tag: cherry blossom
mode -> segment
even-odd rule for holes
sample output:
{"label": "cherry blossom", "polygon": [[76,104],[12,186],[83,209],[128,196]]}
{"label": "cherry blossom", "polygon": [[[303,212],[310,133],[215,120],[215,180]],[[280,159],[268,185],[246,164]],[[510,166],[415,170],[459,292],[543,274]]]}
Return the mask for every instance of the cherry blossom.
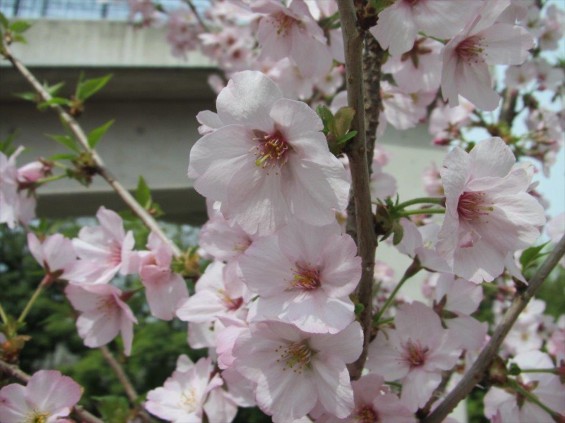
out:
{"label": "cherry blossom", "polygon": [[23,176],[18,173],[16,165],[16,159],[23,150],[23,147],[19,147],[9,158],[4,153],[0,152],[0,223],[6,223],[11,230],[20,222],[27,225],[35,216],[35,212],[36,200],[32,193],[25,190],[20,190],[20,178]]}
{"label": "cherry blossom", "polygon": [[19,384],[9,384],[0,389],[0,422],[7,423],[38,422],[52,423],[59,422],[61,417],[68,416],[72,408],[79,400],[82,394],[82,388],[75,381],[55,370],[40,370],[33,374],[25,387]]}
{"label": "cherry blossom", "polygon": [[[538,405],[530,401],[518,392],[513,394],[497,387],[492,387],[484,398],[485,414],[489,419],[498,414],[501,422],[513,422],[524,423],[553,421],[552,417]],[[565,389],[558,376],[545,373],[529,373],[521,373],[516,381],[523,389],[536,396],[540,402],[558,414],[565,415],[565,403],[563,399],[565,395]],[[539,351],[531,351],[517,356],[512,360],[522,369],[529,370],[554,368],[553,362],[548,355]]]}
{"label": "cherry blossom", "polygon": [[381,12],[376,26],[370,29],[371,34],[378,40],[383,49],[388,49],[391,55],[398,56],[412,49],[420,31],[429,36],[441,38],[450,38],[463,28],[467,18],[472,15],[479,3],[466,0],[452,0],[448,2],[441,0],[399,0]]}
{"label": "cherry blossom", "polygon": [[34,233],[30,232],[27,237],[28,241],[28,247],[32,255],[46,272],[59,279],[69,279],[69,274],[73,274],[77,264],[77,256],[74,249],[72,241],[59,234],[55,234],[48,236],[41,242]]}
{"label": "cherry blossom", "polygon": [[226,87],[218,96],[217,105],[219,118],[225,125],[197,141],[190,153],[189,177],[195,178],[194,187],[201,194],[221,202],[221,212],[228,220],[236,222],[248,233],[268,234],[281,227],[292,217],[314,225],[330,224],[335,218],[335,211],[342,211],[346,208],[349,186],[343,166],[329,151],[324,135],[320,131],[323,125],[316,113],[303,103],[282,98],[280,90],[270,79],[258,72],[247,71],[235,74]]}
{"label": "cherry blossom", "polygon": [[379,332],[369,348],[369,354],[366,366],[373,372],[382,375],[386,381],[393,381],[400,380],[403,386],[401,399],[412,412],[424,405],[441,381],[441,375],[442,371],[451,369],[455,364],[461,352],[457,342],[448,330],[443,329],[440,319],[430,308],[419,302],[399,306],[395,319],[395,330],[390,330],[385,333]]}
{"label": "cherry blossom", "polygon": [[124,346],[124,353],[130,356],[133,339],[133,325],[137,320],[129,307],[122,299],[122,292],[117,288],[108,284],[90,285],[79,285],[69,284],[65,289],[65,293],[72,305],[80,314],[76,322],[79,335],[87,347],[96,348],[108,343],[121,333]]}
{"label": "cherry blossom", "polygon": [[488,66],[495,64],[517,65],[522,63],[527,58],[528,50],[534,47],[534,39],[525,29],[518,26],[505,23],[497,23],[496,19],[510,5],[510,0],[486,0],[478,11],[476,17],[470,20],[462,32],[453,37],[445,47],[443,53],[442,83],[441,83],[443,98],[449,101],[449,106],[458,106],[458,94],[466,98],[479,108],[489,111],[493,110],[498,106],[499,96],[493,89]]}
{"label": "cherry blossom", "polygon": [[237,413],[237,406],[226,391],[221,387],[224,383],[219,374],[213,374],[214,367],[210,358],[201,358],[195,365],[187,355],[181,355],[177,361],[177,366],[171,377],[166,380],[163,386],[148,392],[145,407],[149,412],[165,420],[177,423],[210,421],[208,422],[231,422]]}
{"label": "cherry blossom", "polygon": [[309,334],[301,331],[293,325],[277,322],[262,322],[250,326],[250,332],[239,337],[234,346],[235,367],[242,375],[256,384],[256,402],[263,411],[272,416],[274,422],[287,422],[303,417],[313,409],[318,401],[325,411],[340,418],[348,417],[354,406],[352,387],[346,365],[358,358],[362,348],[362,333],[360,325],[356,321],[337,334]]}
{"label": "cherry blossom", "polygon": [[251,7],[253,11],[266,15],[260,19],[256,37],[261,45],[261,58],[268,57],[277,60],[287,57],[291,58],[298,66],[303,76],[308,77],[325,75],[330,69],[332,62],[332,57],[326,43],[326,38],[323,32],[311,15],[307,5],[301,0],[295,0],[287,7],[282,3],[272,0],[262,0],[253,2]]}
{"label": "cherry blossom", "polygon": [[300,329],[306,332],[325,333],[335,333],[341,331],[354,320],[354,307],[349,296],[357,285],[361,275],[361,259],[356,256],[357,249],[350,235],[342,234],[337,224],[319,227],[298,223],[291,223],[273,235],[257,239],[240,260],[241,271],[245,281],[250,290],[260,295],[252,305],[252,320],[279,320],[296,325]]}
{"label": "cherry blossom", "polygon": [[80,260],[77,266],[76,274],[72,278],[72,282],[88,284],[103,284],[109,282],[118,272],[123,275],[137,272],[139,264],[137,255],[133,253],[134,240],[132,231],[125,232],[122,219],[118,214],[101,206],[96,215],[100,223],[100,226],[82,228],[79,232],[78,237],[72,241]]}
{"label": "cherry blossom", "polygon": [[477,144],[469,154],[457,147],[448,154],[444,162],[441,174],[446,196],[446,214],[438,238],[437,250],[453,268],[453,273],[473,282],[491,281],[503,272],[505,261],[508,255],[533,243],[538,237],[545,220],[543,208],[527,191],[530,185],[532,174],[527,168],[515,164],[515,159],[509,147],[499,138],[491,138]]}
{"label": "cherry blossom", "polygon": [[139,274],[145,289],[146,296],[152,315],[163,320],[172,320],[181,302],[188,298],[188,290],[185,282],[182,276],[171,271],[171,265],[173,254],[171,246],[165,242],[156,234],[152,232],[149,236],[147,247],[150,251],[142,255],[140,261]]}

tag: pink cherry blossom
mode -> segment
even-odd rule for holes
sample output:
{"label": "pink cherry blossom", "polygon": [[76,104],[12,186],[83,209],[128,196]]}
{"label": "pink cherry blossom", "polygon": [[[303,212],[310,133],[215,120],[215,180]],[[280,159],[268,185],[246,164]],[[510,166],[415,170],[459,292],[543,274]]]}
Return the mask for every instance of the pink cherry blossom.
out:
{"label": "pink cherry blossom", "polygon": [[35,217],[35,211],[36,201],[33,193],[25,190],[20,190],[20,184],[18,170],[16,166],[16,157],[23,151],[23,147],[19,147],[9,158],[4,153],[0,152],[0,223],[6,223],[11,230],[20,222],[26,224]]}
{"label": "pink cherry blossom", "polygon": [[73,246],[72,241],[59,234],[47,236],[41,243],[34,233],[30,232],[27,237],[28,241],[28,247],[31,253],[40,265],[48,273],[55,276],[60,279],[69,279],[68,275],[72,274],[77,265],[77,256]]}
{"label": "pink cherry blossom", "polygon": [[524,28],[506,23],[497,23],[496,19],[510,5],[510,0],[486,0],[478,11],[476,17],[470,20],[463,31],[451,39],[444,49],[443,56],[442,83],[441,81],[443,98],[449,101],[449,106],[458,106],[458,94],[466,98],[479,108],[489,111],[496,109],[499,102],[499,95],[493,90],[491,76],[487,66],[497,64],[515,65],[523,63],[528,55],[528,50],[534,47],[534,39]]}
{"label": "pink cherry blossom", "polygon": [[441,73],[441,51],[443,46],[440,42],[427,38],[419,38],[414,44],[411,50],[399,56],[391,56],[383,66],[382,70],[393,75],[395,81],[400,89],[407,94],[422,91],[426,92],[431,91],[435,91],[440,87]]}
{"label": "pink cherry blossom", "polygon": [[234,346],[235,367],[244,376],[257,384],[256,399],[258,405],[263,411],[272,416],[274,422],[285,423],[305,416],[319,402],[324,410],[340,418],[348,417],[354,405],[352,388],[346,364],[354,361],[362,351],[362,332],[359,324],[354,322],[338,334],[309,334],[301,331],[293,325],[277,322],[262,322],[250,327],[250,333],[239,338]]}
{"label": "pink cherry blossom", "polygon": [[279,320],[296,325],[300,329],[306,332],[323,333],[335,333],[341,331],[354,320],[354,306],[349,296],[358,284],[361,274],[361,259],[356,256],[357,248],[352,238],[346,234],[342,234],[337,224],[320,227],[311,226],[297,222],[288,225],[273,235],[256,240],[240,260],[241,271],[245,281],[250,290],[260,295],[253,303],[253,320]]}
{"label": "pink cherry blossom", "polygon": [[487,336],[488,324],[485,322],[480,322],[470,315],[477,310],[483,298],[481,286],[446,273],[438,274],[436,283],[434,307],[443,318],[442,320],[447,328],[451,330],[454,338],[458,340],[461,347],[467,350],[478,351],[483,345]]}
{"label": "pink cherry blossom", "polygon": [[195,50],[197,47],[198,34],[199,26],[193,12],[187,7],[183,7],[173,11],[168,14],[169,18],[167,24],[167,40],[171,47],[171,51],[173,56],[186,59],[188,51]]}
{"label": "pink cherry blossom", "polygon": [[335,221],[335,211],[343,211],[347,204],[349,186],[343,166],[329,151],[325,137],[321,132],[322,122],[313,110],[303,103],[285,99],[276,85],[262,73],[247,71],[235,74],[217,100],[218,115],[224,126],[198,140],[190,152],[189,177],[195,178],[194,187],[200,193],[210,198],[221,202],[221,212],[228,220],[236,222],[248,233],[268,234],[281,227],[290,219],[298,219],[314,225],[324,225]]}
{"label": "pink cherry blossom", "polygon": [[253,11],[266,15],[260,19],[257,31],[257,38],[261,46],[261,54],[260,59],[267,57],[277,60],[287,57],[293,60],[300,69],[301,74],[306,77],[323,76],[329,71],[332,64],[332,58],[323,31],[312,17],[307,5],[301,0],[295,0],[287,7],[282,3],[272,0],[258,0],[251,5]]}
{"label": "pink cherry blossom", "polygon": [[219,213],[209,220],[202,228],[200,232],[200,246],[209,254],[216,259],[226,261],[238,258],[252,244],[252,237],[246,232],[236,223],[229,222]]}
{"label": "pink cherry blossom", "polygon": [[438,316],[430,308],[419,302],[399,306],[395,319],[395,329],[385,332],[379,332],[376,339],[372,342],[369,348],[369,354],[366,366],[373,372],[382,375],[386,381],[400,380],[403,386],[401,399],[412,412],[424,405],[441,381],[442,371],[451,369],[456,363],[461,351],[449,330],[444,329]]}
{"label": "pink cherry blossom", "polygon": [[80,285],[68,284],[64,292],[72,305],[80,314],[76,322],[79,335],[87,347],[96,348],[108,343],[121,333],[125,354],[130,356],[133,338],[133,324],[137,321],[130,308],[121,298],[122,292],[117,288],[108,284],[92,285]]}
{"label": "pink cherry blossom", "polygon": [[467,0],[453,0],[449,1],[439,0],[398,0],[389,7],[380,12],[377,25],[370,29],[371,34],[378,40],[383,49],[388,49],[392,56],[397,56],[412,49],[420,31],[429,36],[441,38],[450,38],[463,28],[468,17],[472,15],[479,3]]}
{"label": "pink cherry blossom", "polygon": [[371,373],[363,376],[358,380],[352,382],[352,385],[354,394],[355,408],[349,417],[342,419],[325,414],[316,417],[316,422],[321,423],[363,423],[367,422],[406,423],[415,423],[416,419],[414,415],[384,383],[383,377],[377,374]]}
{"label": "pink cherry blossom", "polygon": [[9,384],[0,389],[0,422],[5,423],[40,422],[51,423],[59,422],[61,417],[68,416],[72,408],[79,400],[82,394],[82,389],[75,381],[55,370],[40,370],[33,374],[25,387],[19,384]]}
{"label": "pink cherry blossom", "polygon": [[208,422],[231,422],[237,413],[237,406],[226,391],[222,388],[223,382],[219,374],[214,374],[214,367],[210,358],[201,358],[195,365],[187,355],[181,355],[177,361],[177,366],[172,376],[167,379],[163,386],[152,390],[148,392],[145,407],[149,412],[165,420],[177,423],[210,421]]}
{"label": "pink cherry blossom", "polygon": [[441,174],[446,196],[446,214],[438,238],[437,251],[453,268],[453,273],[473,282],[491,281],[503,272],[504,264],[508,254],[531,245],[538,237],[545,220],[543,207],[527,191],[530,185],[532,174],[527,168],[515,164],[515,159],[509,147],[499,138],[491,138],[477,144],[469,154],[457,147],[448,154],[444,162]]}
{"label": "pink cherry blossom", "polygon": [[[491,418],[499,414],[501,422],[529,423],[534,422],[550,422],[555,420],[549,414],[540,407],[518,393],[513,394],[497,387],[492,387],[484,398],[485,416]],[[565,416],[565,403],[563,399],[565,395],[565,387],[560,381],[558,376],[545,373],[529,373],[521,373],[517,378],[517,382],[521,387],[537,397],[541,403],[557,413]],[[554,368],[553,362],[548,355],[538,350],[517,355],[513,360],[521,369],[528,370]]]}
{"label": "pink cherry blossom", "polygon": [[176,313],[181,320],[197,323],[205,323],[209,326],[212,326],[218,317],[227,317],[233,319],[245,319],[247,314],[246,304],[249,296],[247,289],[237,273],[237,268],[217,261],[209,264],[204,273],[197,281],[195,294],[181,303]]}
{"label": "pink cherry blossom", "polygon": [[77,266],[76,275],[72,275],[72,282],[88,284],[103,284],[109,282],[118,272],[123,275],[137,272],[139,264],[137,260],[137,256],[132,253],[134,242],[132,231],[125,232],[122,219],[118,214],[101,206],[96,215],[100,223],[100,226],[82,228],[77,237],[72,241],[80,260]]}
{"label": "pink cherry blossom", "polygon": [[451,107],[440,102],[431,113],[429,123],[429,131],[433,138],[434,144],[441,145],[447,144],[452,140],[457,139],[461,137],[461,129],[471,121],[471,115],[475,107],[468,101],[461,97],[459,99],[459,106]]}
{"label": "pink cherry blossom", "polygon": [[146,296],[152,315],[163,320],[172,320],[176,311],[181,303],[188,298],[188,290],[185,281],[182,276],[171,271],[171,265],[173,254],[172,247],[153,232],[149,236],[147,247],[151,251],[141,256],[139,272],[140,277],[145,289]]}

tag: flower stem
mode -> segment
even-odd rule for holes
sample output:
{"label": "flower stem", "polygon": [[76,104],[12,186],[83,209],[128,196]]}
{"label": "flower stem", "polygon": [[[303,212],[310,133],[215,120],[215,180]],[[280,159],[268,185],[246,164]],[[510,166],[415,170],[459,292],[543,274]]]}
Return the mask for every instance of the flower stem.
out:
{"label": "flower stem", "polygon": [[56,175],[44,178],[42,178],[36,181],[36,185],[40,185],[51,182],[66,178],[68,176],[65,174],[59,174],[61,175]]}
{"label": "flower stem", "polygon": [[399,204],[399,205],[395,207],[398,209],[403,209],[409,206],[419,204],[433,204],[444,205],[445,203],[445,198],[441,197],[418,197],[420,198],[415,198]]}
{"label": "flower stem", "polygon": [[26,305],[24,309],[18,318],[17,322],[22,323],[24,322],[27,315],[39,296],[43,290],[45,286],[46,286],[53,281],[51,274],[47,273],[37,287],[32,296]]}
{"label": "flower stem", "polygon": [[412,263],[407,269],[401,279],[383,305],[375,316],[373,320],[377,325],[381,324],[388,321],[390,319],[381,320],[381,318],[393,302],[395,297],[406,281],[419,272],[422,268],[420,264],[418,259],[414,259]]}
{"label": "flower stem", "polygon": [[437,214],[445,214],[445,209],[419,209],[417,210],[411,210],[399,212],[397,215],[401,217],[406,217],[412,215],[416,215]]}
{"label": "flower stem", "polygon": [[553,417],[559,416],[559,414],[541,402],[537,396],[531,392],[523,388],[520,384],[515,381],[511,381],[511,386],[517,393],[521,395],[529,401],[542,409],[547,413]]}
{"label": "flower stem", "polygon": [[542,373],[557,374],[557,369],[553,368],[545,368],[543,369],[520,369],[520,373]]}

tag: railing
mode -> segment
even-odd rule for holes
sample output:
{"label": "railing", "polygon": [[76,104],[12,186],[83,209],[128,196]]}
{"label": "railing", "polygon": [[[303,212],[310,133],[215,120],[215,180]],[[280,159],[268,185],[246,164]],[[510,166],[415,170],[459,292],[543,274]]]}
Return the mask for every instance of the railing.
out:
{"label": "railing", "polygon": [[[128,19],[129,13],[128,0],[0,0],[0,10],[6,17],[11,18],[17,17],[27,19],[58,19],[115,20],[124,21]],[[181,7],[184,2],[183,0],[160,0],[155,2],[162,5],[165,10],[169,10]],[[209,2],[206,0],[195,0],[194,3],[199,10],[205,9]]]}

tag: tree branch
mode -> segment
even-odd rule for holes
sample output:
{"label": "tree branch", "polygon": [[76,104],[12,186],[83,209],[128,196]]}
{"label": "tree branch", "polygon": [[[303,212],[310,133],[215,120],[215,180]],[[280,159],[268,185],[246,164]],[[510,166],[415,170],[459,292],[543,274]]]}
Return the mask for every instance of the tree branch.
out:
{"label": "tree branch", "polygon": [[209,28],[200,15],[192,0],[184,0],[185,4],[189,5],[188,6],[194,14],[197,20],[202,28],[205,32],[211,32]]}
{"label": "tree branch", "polygon": [[[180,256],[181,252],[179,248],[166,236],[156,221],[136,200],[122,184],[118,181],[115,178],[105,166],[102,159],[95,150],[91,149],[88,143],[88,139],[78,122],[59,105],[52,105],[51,108],[54,109],[61,119],[69,128],[85,152],[90,154],[97,168],[97,173],[110,185],[126,204],[140,219],[150,230],[154,232],[165,242],[171,246],[175,255]],[[49,93],[22,62],[12,55],[8,46],[2,39],[3,54],[5,58],[11,62],[13,66],[28,82],[39,95],[44,102],[53,99]]]}
{"label": "tree branch", "polygon": [[[104,345],[99,348],[104,358],[112,369],[114,373],[123,387],[127,397],[132,405],[137,405],[138,394],[122,366],[115,358],[107,346]],[[138,416],[145,422],[150,422],[151,420],[148,414],[141,408],[138,412]]]}
{"label": "tree branch", "polygon": [[565,253],[565,235],[564,235],[547,258],[539,268],[529,282],[528,287],[524,292],[517,294],[509,308],[487,344],[483,349],[471,368],[457,385],[440,404],[428,417],[423,419],[423,423],[441,423],[449,413],[455,408],[457,404],[469,394],[477,383],[483,378],[483,375],[490,365],[505,338],[520,314],[524,309],[530,300],[539,289],[551,271]]}
{"label": "tree branch", "polygon": [[[31,377],[16,366],[8,363],[0,359],[0,373],[3,373],[23,383],[27,384]],[[81,422],[92,423],[105,423],[98,418],[87,411],[79,405],[75,405],[73,408],[72,413],[78,417]]]}
{"label": "tree branch", "polygon": [[[365,133],[365,118],[362,59],[363,45],[363,33],[358,29],[355,9],[352,0],[338,0],[338,4],[345,48],[346,82],[348,94],[348,105],[355,110],[355,115],[351,129],[357,131],[357,135],[350,143],[346,151],[349,161],[352,179],[352,196],[354,207],[354,216],[350,214],[348,220],[355,218],[355,238],[358,249],[358,253],[362,260],[362,274],[357,290],[358,299],[363,308],[359,318],[364,334],[364,341],[362,353],[358,360],[349,366],[351,378],[356,379],[360,377],[367,356],[367,352],[371,334],[372,316],[372,294],[376,240],[374,235],[369,182],[369,171]],[[352,208],[348,207],[348,215]]]}

